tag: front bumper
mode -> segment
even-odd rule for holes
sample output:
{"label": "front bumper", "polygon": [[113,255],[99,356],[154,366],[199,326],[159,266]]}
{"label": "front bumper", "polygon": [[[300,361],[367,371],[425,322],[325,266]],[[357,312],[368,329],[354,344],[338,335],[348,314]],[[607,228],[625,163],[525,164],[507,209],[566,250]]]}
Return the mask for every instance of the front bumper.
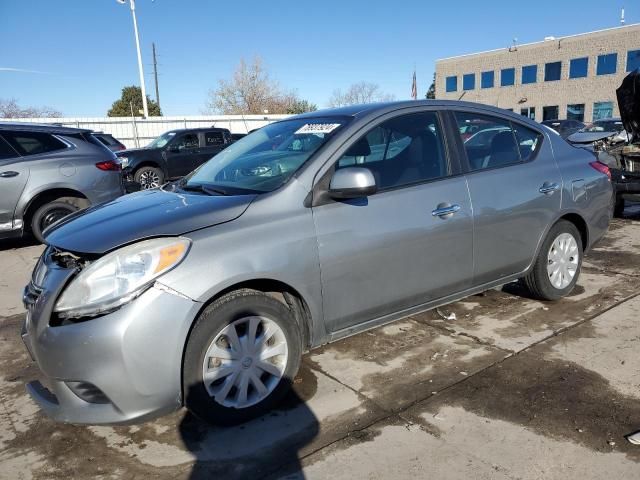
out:
{"label": "front bumper", "polygon": [[[43,383],[33,381],[27,385],[28,392],[47,415],[58,421],[80,424],[127,424],[149,419],[177,409],[182,405],[181,372],[183,350],[190,327],[202,304],[163,288],[158,284],[150,288],[136,299],[118,310],[106,315],[79,323],[60,326],[50,326],[52,308],[70,273],[49,264],[42,287],[36,289],[37,299],[33,300],[33,293],[27,292],[25,297],[28,310],[22,334],[24,343],[43,374]],[[94,386],[102,397],[100,401],[78,395],[71,387],[78,384]]]}

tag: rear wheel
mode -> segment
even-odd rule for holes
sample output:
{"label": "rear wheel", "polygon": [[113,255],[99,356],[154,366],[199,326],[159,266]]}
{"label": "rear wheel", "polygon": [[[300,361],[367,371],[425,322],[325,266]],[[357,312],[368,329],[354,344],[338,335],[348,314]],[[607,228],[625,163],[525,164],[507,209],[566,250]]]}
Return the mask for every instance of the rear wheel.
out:
{"label": "rear wheel", "polygon": [[556,300],[569,294],[575,286],[581,269],[583,250],[581,236],[574,224],[562,219],[551,228],[541,248],[533,268],[524,278],[524,284],[534,297],[544,300]]}
{"label": "rear wheel", "polygon": [[299,367],[301,359],[301,336],[299,327],[290,309],[284,304],[271,296],[255,290],[240,290],[225,295],[206,308],[196,322],[186,347],[183,368],[183,385],[186,407],[200,418],[211,423],[227,425],[240,423],[266,413],[285,395]]}
{"label": "rear wheel", "polygon": [[164,175],[162,171],[158,168],[150,166],[144,166],[135,171],[134,176],[135,181],[140,184],[141,189],[147,189],[156,188],[164,184]]}
{"label": "rear wheel", "polygon": [[80,209],[78,206],[60,200],[56,200],[45,204],[39,207],[34,213],[31,219],[31,231],[36,239],[41,243],[45,243],[43,235],[43,231],[51,225],[61,219]]}

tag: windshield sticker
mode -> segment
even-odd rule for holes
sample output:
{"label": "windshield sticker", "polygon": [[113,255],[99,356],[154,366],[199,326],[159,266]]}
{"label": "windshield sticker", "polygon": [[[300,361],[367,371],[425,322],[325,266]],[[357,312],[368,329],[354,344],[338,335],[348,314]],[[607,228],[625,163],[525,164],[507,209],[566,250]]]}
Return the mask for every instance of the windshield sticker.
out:
{"label": "windshield sticker", "polygon": [[294,134],[326,134],[330,133],[342,124],[336,123],[319,123],[317,124],[306,124],[297,130]]}

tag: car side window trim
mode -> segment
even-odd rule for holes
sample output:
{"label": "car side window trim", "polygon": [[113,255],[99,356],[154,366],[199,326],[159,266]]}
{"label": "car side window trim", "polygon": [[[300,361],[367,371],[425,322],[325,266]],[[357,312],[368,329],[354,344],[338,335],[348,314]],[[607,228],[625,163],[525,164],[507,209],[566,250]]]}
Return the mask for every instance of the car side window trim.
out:
{"label": "car side window trim", "polygon": [[[337,202],[328,196],[329,183],[336,170],[336,166],[338,162],[355,142],[361,139],[377,127],[390,120],[405,116],[423,113],[434,113],[440,129],[443,156],[446,169],[446,175],[436,178],[421,180],[378,190],[374,195],[380,195],[402,189],[411,188],[421,185],[449,179],[463,174],[458,162],[452,162],[452,149],[449,144],[447,123],[444,115],[445,111],[441,108],[431,107],[432,108],[409,109],[392,112],[373,119],[361,128],[339,147],[335,152],[318,170],[311,193],[313,201],[305,201],[305,206],[314,207]],[[326,172],[322,170],[328,165]]]}
{"label": "car side window trim", "polygon": [[473,170],[459,132],[455,128],[452,134],[456,137],[454,143],[462,161],[462,169],[465,175],[470,175],[482,172],[517,166],[533,162],[537,159],[539,153],[546,138],[543,132],[539,129],[513,119],[507,116],[503,117],[492,112],[488,112],[478,109],[452,108],[447,111],[449,114],[454,127],[457,126],[456,113],[460,113],[482,115],[497,118],[510,123],[511,128],[511,132],[514,137],[514,142],[519,145],[515,130],[514,125],[518,125],[529,130],[536,132],[540,138],[535,150],[529,159],[523,160],[520,150],[518,148],[518,162],[506,165],[501,165]]}

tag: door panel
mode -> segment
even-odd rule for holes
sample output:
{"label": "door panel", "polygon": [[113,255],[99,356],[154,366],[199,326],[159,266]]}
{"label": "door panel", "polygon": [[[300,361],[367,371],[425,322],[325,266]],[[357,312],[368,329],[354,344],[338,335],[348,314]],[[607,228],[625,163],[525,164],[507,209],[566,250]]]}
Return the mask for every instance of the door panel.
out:
{"label": "door panel", "polygon": [[[187,133],[176,137],[167,148],[166,153],[167,165],[168,173],[170,178],[180,177],[188,174],[195,168],[199,152],[199,141],[197,133]],[[172,150],[177,149],[177,151]]]}
{"label": "door panel", "polygon": [[[472,275],[472,235],[473,225],[466,181],[462,176],[373,195],[367,199],[338,202],[315,207],[313,213],[317,231],[323,288],[323,306],[327,329],[335,331],[460,291],[470,286]],[[433,216],[432,212],[444,203],[461,206],[450,218]]]}
{"label": "door panel", "polygon": [[463,143],[470,169],[475,171],[466,174],[474,213],[474,285],[480,285],[522,272],[527,268],[533,259],[541,237],[560,210],[562,179],[552,154],[549,144],[539,132],[503,118],[457,112],[456,116],[459,128],[468,123],[481,124],[486,134],[479,133],[475,143],[472,138]]}
{"label": "door panel", "polygon": [[11,225],[14,218],[14,212],[18,201],[23,191],[29,176],[29,169],[23,161],[0,160],[0,225],[2,230],[11,228]]}

